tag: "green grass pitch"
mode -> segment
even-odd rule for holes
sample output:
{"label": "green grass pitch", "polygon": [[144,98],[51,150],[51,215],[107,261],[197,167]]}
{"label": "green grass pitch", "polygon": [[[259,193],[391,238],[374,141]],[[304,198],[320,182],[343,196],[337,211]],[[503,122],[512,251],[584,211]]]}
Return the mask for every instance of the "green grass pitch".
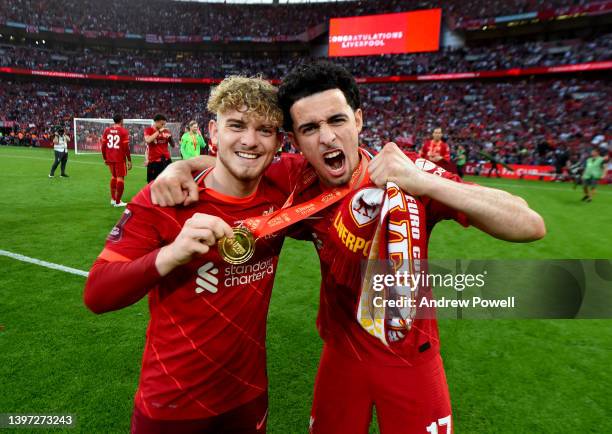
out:
{"label": "green grass pitch", "polygon": [[[71,413],[77,416],[77,428],[69,432],[128,432],[148,316],[145,301],[121,311],[98,316],[88,312],[81,301],[85,278],[0,256],[0,413]],[[456,433],[612,433],[612,321],[602,320],[444,321],[440,322],[442,349],[451,394]],[[0,147],[0,249],[87,271],[101,249],[105,237],[122,212],[109,206],[108,172],[99,155],[71,155],[68,165],[69,179],[47,179],[53,151]],[[268,327],[268,368],[270,379],[269,433],[306,433],[313,386],[321,344],[315,329],[319,281],[318,260],[311,244],[288,240],[284,248],[271,304]],[[520,195],[545,217],[549,235],[535,244],[509,244],[491,239],[473,229],[463,229],[453,222],[442,223],[434,230],[430,249],[432,258],[611,258],[612,188],[602,187],[591,204],[580,202],[581,193],[569,185],[523,181],[472,179]],[[137,160],[126,181],[127,200],[146,183],[142,160]]]}

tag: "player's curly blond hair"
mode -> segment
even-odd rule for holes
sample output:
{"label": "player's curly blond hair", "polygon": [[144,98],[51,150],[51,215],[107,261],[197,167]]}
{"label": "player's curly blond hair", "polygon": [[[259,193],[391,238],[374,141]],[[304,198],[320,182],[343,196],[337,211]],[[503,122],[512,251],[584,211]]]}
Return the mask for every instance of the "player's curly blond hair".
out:
{"label": "player's curly blond hair", "polygon": [[283,117],[282,110],[278,107],[277,88],[262,78],[261,76],[249,77],[235,75],[226,78],[217,86],[212,89],[208,100],[207,107],[208,111],[213,114],[222,113],[232,110],[236,110],[249,116],[256,116],[273,122],[278,127],[282,126]]}

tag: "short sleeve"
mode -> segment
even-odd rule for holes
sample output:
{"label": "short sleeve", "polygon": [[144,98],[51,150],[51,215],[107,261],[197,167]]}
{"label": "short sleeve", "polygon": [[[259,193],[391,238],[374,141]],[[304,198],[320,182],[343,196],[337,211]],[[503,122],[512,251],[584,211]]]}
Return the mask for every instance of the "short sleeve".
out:
{"label": "short sleeve", "polygon": [[[469,226],[469,220],[465,214],[425,196],[422,201],[426,204],[428,219],[427,217],[429,229],[441,220],[454,220],[465,227]],[[414,158],[414,155],[407,154],[410,158],[414,160],[416,166],[423,171],[439,176],[454,182],[464,183],[464,181],[457,175],[448,171],[428,160],[421,158]]]}

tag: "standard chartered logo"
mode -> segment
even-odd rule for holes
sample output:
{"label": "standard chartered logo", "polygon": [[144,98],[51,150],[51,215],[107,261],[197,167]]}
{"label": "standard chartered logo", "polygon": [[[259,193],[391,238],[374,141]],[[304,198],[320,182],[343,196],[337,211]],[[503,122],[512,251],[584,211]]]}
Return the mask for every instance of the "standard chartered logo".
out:
{"label": "standard chartered logo", "polygon": [[[223,278],[222,285],[227,288],[247,285],[263,279],[267,276],[273,275],[275,266],[274,257],[273,257],[253,263],[249,263],[240,265],[232,265],[223,269]],[[217,293],[219,286],[219,270],[211,260],[202,266],[197,270],[196,287],[195,291],[199,294],[205,291],[207,291],[213,294]]]}
{"label": "standard chartered logo", "polygon": [[208,262],[202,266],[198,270],[198,276],[199,276],[196,280],[197,287],[196,288],[196,293],[202,293],[205,289],[212,293],[216,293],[218,289],[218,279],[216,276],[219,271],[215,266],[213,262]]}
{"label": "standard chartered logo", "polygon": [[265,277],[274,273],[274,257],[269,258],[255,263],[250,263],[239,265],[232,265],[224,269],[225,278],[223,283],[225,287],[231,287],[251,284],[252,283],[264,279]]}

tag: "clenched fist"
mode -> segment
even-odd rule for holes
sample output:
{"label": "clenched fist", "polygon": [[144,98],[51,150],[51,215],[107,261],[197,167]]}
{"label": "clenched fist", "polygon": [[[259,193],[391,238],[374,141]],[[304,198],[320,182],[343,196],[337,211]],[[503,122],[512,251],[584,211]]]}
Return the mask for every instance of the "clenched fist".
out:
{"label": "clenched fist", "polygon": [[403,191],[413,195],[424,195],[427,189],[427,174],[419,169],[409,157],[404,154],[395,143],[389,142],[383,148],[368,164],[368,169],[371,181],[379,187],[384,188],[387,182],[393,182],[399,186]]}

